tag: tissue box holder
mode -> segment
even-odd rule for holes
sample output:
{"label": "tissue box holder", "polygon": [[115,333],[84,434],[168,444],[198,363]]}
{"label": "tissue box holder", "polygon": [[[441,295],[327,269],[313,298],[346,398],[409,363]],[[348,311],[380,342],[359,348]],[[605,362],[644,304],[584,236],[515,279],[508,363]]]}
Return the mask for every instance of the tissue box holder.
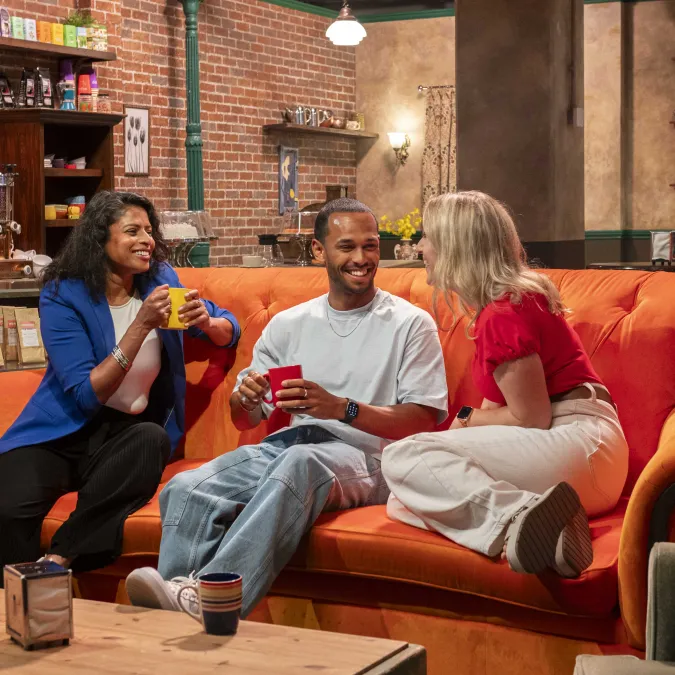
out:
{"label": "tissue box holder", "polygon": [[73,635],[72,610],[72,572],[51,561],[45,561],[4,566],[4,577],[6,612],[6,629],[11,638],[27,650],[45,647],[68,645]]}

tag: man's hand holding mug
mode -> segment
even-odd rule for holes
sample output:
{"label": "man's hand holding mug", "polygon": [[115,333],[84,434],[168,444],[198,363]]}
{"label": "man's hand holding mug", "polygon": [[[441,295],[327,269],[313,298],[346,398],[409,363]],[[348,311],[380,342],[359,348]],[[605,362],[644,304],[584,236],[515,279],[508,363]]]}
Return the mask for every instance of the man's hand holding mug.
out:
{"label": "man's hand holding mug", "polygon": [[[286,385],[286,380],[293,380],[302,379],[302,368],[299,364],[281,367],[271,368],[268,373],[262,375],[256,372],[252,371],[244,378],[239,389],[240,398],[239,403],[247,412],[253,412],[264,400],[271,405],[277,407],[278,400],[277,395]],[[271,399],[266,398],[271,391]]]}

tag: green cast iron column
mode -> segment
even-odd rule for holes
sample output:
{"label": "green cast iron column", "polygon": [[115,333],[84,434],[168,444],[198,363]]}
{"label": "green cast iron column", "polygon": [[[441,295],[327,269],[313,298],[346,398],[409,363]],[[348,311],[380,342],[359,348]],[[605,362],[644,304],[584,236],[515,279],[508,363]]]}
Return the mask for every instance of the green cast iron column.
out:
{"label": "green cast iron column", "polygon": [[187,161],[188,205],[188,210],[204,210],[204,191],[202,153],[203,143],[201,133],[200,110],[199,52],[198,45],[198,11],[201,0],[181,0],[185,15],[186,33],[186,77],[187,99],[187,136],[185,141]]}

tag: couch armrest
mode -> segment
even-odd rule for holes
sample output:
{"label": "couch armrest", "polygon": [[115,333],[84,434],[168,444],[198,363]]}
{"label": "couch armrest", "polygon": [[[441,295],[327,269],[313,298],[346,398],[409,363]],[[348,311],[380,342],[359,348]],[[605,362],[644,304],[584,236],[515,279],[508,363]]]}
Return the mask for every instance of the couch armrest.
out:
{"label": "couch armrest", "polygon": [[648,594],[648,601],[646,635],[646,658],[651,660],[671,662],[675,661],[675,543],[657,542],[652,548],[649,559]]}
{"label": "couch armrest", "polygon": [[[671,511],[675,501],[675,490],[667,491],[675,482],[675,412],[671,412],[662,429],[657,450],[638,479],[629,500],[621,535],[619,558],[619,594],[623,621],[627,631],[630,644],[639,649],[645,649],[645,630],[647,613],[648,563],[650,547],[655,539],[656,530],[662,529],[658,536],[665,537],[668,528],[658,527],[664,519],[663,513]],[[657,517],[656,528],[652,534],[653,516]]]}

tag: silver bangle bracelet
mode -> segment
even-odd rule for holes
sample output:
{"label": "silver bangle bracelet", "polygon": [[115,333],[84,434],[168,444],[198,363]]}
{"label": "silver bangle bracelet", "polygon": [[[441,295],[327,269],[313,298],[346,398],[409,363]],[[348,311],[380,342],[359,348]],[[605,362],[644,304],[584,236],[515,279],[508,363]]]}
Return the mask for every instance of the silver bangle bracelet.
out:
{"label": "silver bangle bracelet", "polygon": [[117,362],[124,371],[128,372],[131,366],[131,362],[129,360],[124,354],[117,344],[112,351],[112,355]]}

